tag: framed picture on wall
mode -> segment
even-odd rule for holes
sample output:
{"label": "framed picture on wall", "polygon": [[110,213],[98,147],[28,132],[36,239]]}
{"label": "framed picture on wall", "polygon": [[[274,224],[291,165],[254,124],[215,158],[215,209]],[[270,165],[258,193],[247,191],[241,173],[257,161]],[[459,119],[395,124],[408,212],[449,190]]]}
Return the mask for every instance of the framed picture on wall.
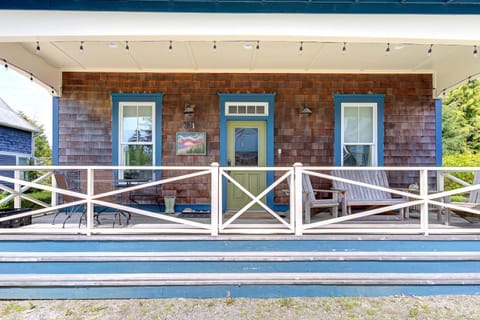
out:
{"label": "framed picture on wall", "polygon": [[176,132],[176,155],[206,155],[206,132]]}

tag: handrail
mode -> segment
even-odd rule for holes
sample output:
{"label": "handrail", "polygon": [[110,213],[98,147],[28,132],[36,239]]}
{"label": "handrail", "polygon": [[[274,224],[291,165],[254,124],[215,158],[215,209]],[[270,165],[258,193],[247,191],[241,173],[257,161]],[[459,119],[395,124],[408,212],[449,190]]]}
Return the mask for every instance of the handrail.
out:
{"label": "handrail", "polygon": [[[480,216],[479,207],[466,207],[456,203],[451,203],[447,200],[453,195],[480,190],[480,185],[472,185],[452,175],[452,172],[480,171],[478,167],[352,167],[304,166],[298,163],[290,167],[222,167],[213,162],[210,166],[58,166],[0,166],[2,172],[15,172],[14,177],[4,175],[0,177],[0,188],[7,194],[0,202],[0,206],[16,199],[15,205],[19,208],[19,198],[35,203],[43,208],[0,217],[0,223],[27,217],[48,214],[76,206],[84,206],[86,210],[86,226],[70,226],[62,230],[56,226],[44,225],[40,228],[0,228],[0,234],[83,234],[87,235],[100,234],[172,234],[176,233],[193,234],[209,234],[214,237],[223,234],[293,234],[299,236],[307,234],[339,233],[402,234],[460,234],[467,233],[480,234],[480,228],[473,228],[437,226],[439,222],[433,221],[429,214],[434,208],[439,211],[438,217],[443,219],[443,212],[453,210]],[[397,195],[403,197],[404,202],[359,210],[353,214],[336,217],[328,217],[309,223],[303,222],[303,212],[302,175],[308,175],[328,184],[335,180],[370,189]],[[193,181],[207,176],[208,184],[207,189],[210,195],[210,218],[208,222],[192,220],[179,215],[171,216],[116,201],[123,195],[147,188],[171,184],[188,185]],[[338,177],[331,174],[331,170],[361,170],[365,171],[380,170],[401,174],[413,172],[419,186],[419,190],[411,190],[404,186],[400,189],[372,184]],[[155,223],[143,229],[127,228],[109,228],[95,224],[95,206],[100,206],[115,212],[125,212],[154,219]],[[95,174],[105,171],[114,179],[116,171],[127,169],[163,172],[163,177],[157,180],[115,189],[107,190],[98,190],[98,183],[109,183]],[[419,223],[393,223],[380,228],[370,224],[354,224],[360,219],[375,218],[388,212],[413,208],[419,212]],[[58,170],[78,170],[82,172],[85,192],[60,189],[53,180],[51,185],[42,184]],[[234,178],[233,173],[242,171],[273,172],[276,177],[264,189],[255,194]],[[248,202],[227,218],[223,213],[222,200],[226,192],[223,181],[229,181],[228,185],[234,186],[246,195]],[[262,200],[270,193],[275,193],[278,199],[279,190],[286,182],[290,178],[288,203],[283,204],[291,208],[285,216]],[[246,222],[249,211],[255,204],[271,219],[267,222],[263,221]],[[52,193],[52,203],[48,204],[31,197],[27,192],[32,188],[48,191]],[[30,181],[21,178],[20,172],[35,171],[43,172],[40,176]],[[452,190],[443,190],[443,179],[449,179],[463,186]],[[56,195],[72,196],[77,201],[61,204],[56,203]],[[438,188],[431,190],[435,182]]]}

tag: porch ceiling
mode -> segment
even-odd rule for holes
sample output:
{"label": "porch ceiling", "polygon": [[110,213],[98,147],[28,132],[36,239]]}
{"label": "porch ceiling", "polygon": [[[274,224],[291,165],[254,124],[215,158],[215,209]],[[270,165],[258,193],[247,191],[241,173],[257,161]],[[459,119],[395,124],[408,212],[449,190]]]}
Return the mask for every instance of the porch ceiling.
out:
{"label": "porch ceiling", "polygon": [[[473,56],[474,45],[479,44],[480,19],[476,16],[335,15],[259,15],[132,13],[51,12],[47,13],[0,11],[0,58],[15,67],[54,88],[57,94],[61,93],[61,71],[170,72],[230,72],[343,73],[431,73],[434,78],[434,96],[480,74],[480,59]],[[390,43],[390,55],[386,54],[387,43]],[[432,55],[426,54],[432,43]],[[36,55],[37,40],[41,51]],[[124,49],[128,40],[129,51]],[[346,52],[341,53],[345,42]],[[79,51],[83,41],[83,52]],[[168,49],[172,40],[172,50]]]}

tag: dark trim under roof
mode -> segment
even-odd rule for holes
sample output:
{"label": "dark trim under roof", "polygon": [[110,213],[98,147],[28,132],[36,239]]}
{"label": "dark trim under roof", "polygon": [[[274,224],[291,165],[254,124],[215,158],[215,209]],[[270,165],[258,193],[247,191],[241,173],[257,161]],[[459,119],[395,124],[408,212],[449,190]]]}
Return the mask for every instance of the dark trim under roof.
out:
{"label": "dark trim under roof", "polygon": [[129,12],[186,12],[219,13],[320,13],[333,14],[337,13],[350,14],[480,14],[480,0],[102,0],[98,1],[92,0],[77,0],[73,1],[65,0],[0,0],[0,9],[15,10],[53,10],[76,11],[106,11]]}

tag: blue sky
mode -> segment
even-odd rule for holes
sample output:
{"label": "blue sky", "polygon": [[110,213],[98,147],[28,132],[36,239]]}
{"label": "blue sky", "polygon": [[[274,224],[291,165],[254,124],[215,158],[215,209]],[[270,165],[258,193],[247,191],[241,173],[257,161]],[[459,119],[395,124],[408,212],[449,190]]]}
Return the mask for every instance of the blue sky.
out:
{"label": "blue sky", "polygon": [[44,126],[45,131],[51,146],[52,140],[52,96],[47,90],[24,76],[9,68],[8,70],[2,68],[0,71],[0,96],[14,111],[21,111],[39,124]]}

